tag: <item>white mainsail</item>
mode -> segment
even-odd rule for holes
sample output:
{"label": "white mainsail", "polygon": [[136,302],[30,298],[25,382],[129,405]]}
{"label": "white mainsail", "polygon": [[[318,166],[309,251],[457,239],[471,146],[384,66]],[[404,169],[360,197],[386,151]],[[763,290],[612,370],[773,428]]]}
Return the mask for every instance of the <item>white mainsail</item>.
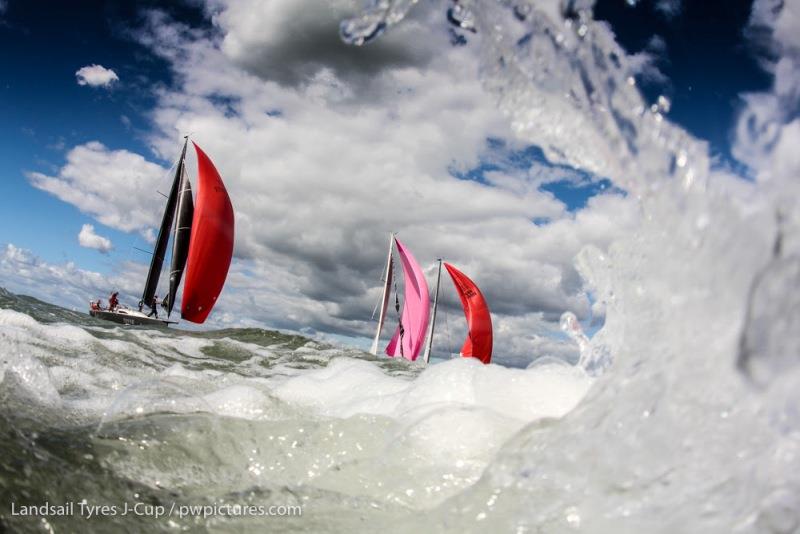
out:
{"label": "white mainsail", "polygon": [[442,259],[438,259],[438,267],[437,280],[435,289],[432,316],[427,337],[427,341],[423,357],[426,365],[429,361],[432,346],[437,309],[438,305],[438,299],[441,276]]}
{"label": "white mainsail", "polygon": [[390,288],[392,280],[393,270],[393,263],[392,256],[394,245],[394,235],[392,232],[390,235],[389,249],[385,271],[386,274],[382,297],[380,303],[380,311],[377,329],[370,351],[370,354],[377,355],[378,347],[381,333],[385,320],[386,312],[390,295]]}

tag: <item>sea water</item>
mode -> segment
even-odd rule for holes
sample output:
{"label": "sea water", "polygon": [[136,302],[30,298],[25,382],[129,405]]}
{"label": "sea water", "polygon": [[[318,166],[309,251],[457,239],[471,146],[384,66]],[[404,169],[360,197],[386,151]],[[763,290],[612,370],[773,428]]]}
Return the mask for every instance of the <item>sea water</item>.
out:
{"label": "sea water", "polygon": [[[119,507],[118,514],[93,517],[86,527],[99,529],[154,521],[158,528],[200,527],[223,531],[232,528],[269,529],[346,531],[383,524],[394,526],[413,512],[431,510],[475,483],[502,446],[531,421],[561,417],[578,403],[593,381],[581,368],[554,363],[527,370],[482,365],[478,360],[457,359],[428,367],[398,359],[375,358],[360,351],[329,347],[300,337],[253,329],[200,333],[116,326],[2,291],[0,315],[2,426],[2,497],[17,505],[75,502]],[[302,517],[155,517],[151,514],[121,516],[122,505],[142,502],[157,505],[216,505],[227,503],[303,507]],[[6,509],[5,520],[15,528],[38,528],[42,519],[10,515]],[[43,518],[55,531],[74,528],[74,518],[55,515]]]}
{"label": "sea water", "polygon": [[[457,2],[450,19],[481,41],[482,80],[521,137],[540,146],[551,161],[568,163],[610,178],[640,205],[641,224],[606,250],[585,248],[575,260],[586,283],[607,306],[605,327],[590,339],[577,332],[583,365],[570,366],[551,359],[521,370],[457,359],[431,366],[380,358],[287,335],[253,329],[200,333],[117,327],[5,292],[0,295],[0,492],[3,502],[100,505],[148,504],[151,514],[106,514],[78,523],[88,530],[326,531],[331,532],[796,532],[800,526],[798,318],[800,278],[797,205],[782,200],[798,193],[796,183],[777,172],[770,183],[744,179],[710,164],[706,146],[668,122],[666,99],[647,106],[609,29],[591,20],[591,2]],[[360,45],[399,24],[414,2],[378,2],[361,17],[343,22],[342,36]],[[208,513],[166,514],[170,506],[302,506],[302,516],[269,517]],[[5,523],[16,530],[74,531],[75,517],[14,515],[3,509]]]}

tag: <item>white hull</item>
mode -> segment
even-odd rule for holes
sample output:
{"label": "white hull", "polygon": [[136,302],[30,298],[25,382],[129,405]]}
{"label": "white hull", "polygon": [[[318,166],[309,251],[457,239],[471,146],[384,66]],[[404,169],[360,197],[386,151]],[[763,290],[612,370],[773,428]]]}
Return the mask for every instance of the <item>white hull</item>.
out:
{"label": "white hull", "polygon": [[112,311],[101,309],[90,309],[89,314],[96,318],[114,322],[125,325],[144,325],[167,326],[170,324],[177,324],[177,322],[163,319],[158,319],[154,317],[148,317],[147,314],[127,308],[118,308]]}

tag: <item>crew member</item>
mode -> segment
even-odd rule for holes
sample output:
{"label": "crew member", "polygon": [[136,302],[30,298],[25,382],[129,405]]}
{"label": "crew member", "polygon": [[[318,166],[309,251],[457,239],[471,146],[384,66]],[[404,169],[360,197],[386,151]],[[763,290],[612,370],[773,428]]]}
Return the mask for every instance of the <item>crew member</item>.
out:
{"label": "crew member", "polygon": [[155,316],[156,319],[158,319],[158,312],[157,308],[158,304],[158,296],[156,295],[155,294],[150,304],[151,310],[152,311],[148,314],[148,318],[149,317]]}
{"label": "crew member", "polygon": [[118,292],[113,292],[110,297],[109,300],[109,311],[115,311],[115,310],[119,304],[118,296]]}

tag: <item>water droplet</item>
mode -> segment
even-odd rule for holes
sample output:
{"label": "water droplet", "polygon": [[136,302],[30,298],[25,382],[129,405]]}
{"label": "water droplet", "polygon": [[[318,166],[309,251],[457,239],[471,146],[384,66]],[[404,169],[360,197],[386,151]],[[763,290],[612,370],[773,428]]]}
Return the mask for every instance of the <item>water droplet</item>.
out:
{"label": "water droplet", "polygon": [[518,20],[523,21],[528,17],[531,11],[531,6],[527,4],[519,4],[514,6],[513,12],[515,16]]}
{"label": "water droplet", "polygon": [[573,527],[580,527],[581,521],[581,517],[577,508],[575,507],[568,507],[565,511],[565,516],[567,523]]}
{"label": "water droplet", "polygon": [[474,32],[476,31],[474,14],[467,8],[461,4],[457,4],[447,11],[447,17],[449,22],[462,29]]}
{"label": "water droplet", "polygon": [[572,337],[578,333],[583,333],[578,322],[577,318],[574,313],[570,312],[564,312],[560,319],[560,329]]}

